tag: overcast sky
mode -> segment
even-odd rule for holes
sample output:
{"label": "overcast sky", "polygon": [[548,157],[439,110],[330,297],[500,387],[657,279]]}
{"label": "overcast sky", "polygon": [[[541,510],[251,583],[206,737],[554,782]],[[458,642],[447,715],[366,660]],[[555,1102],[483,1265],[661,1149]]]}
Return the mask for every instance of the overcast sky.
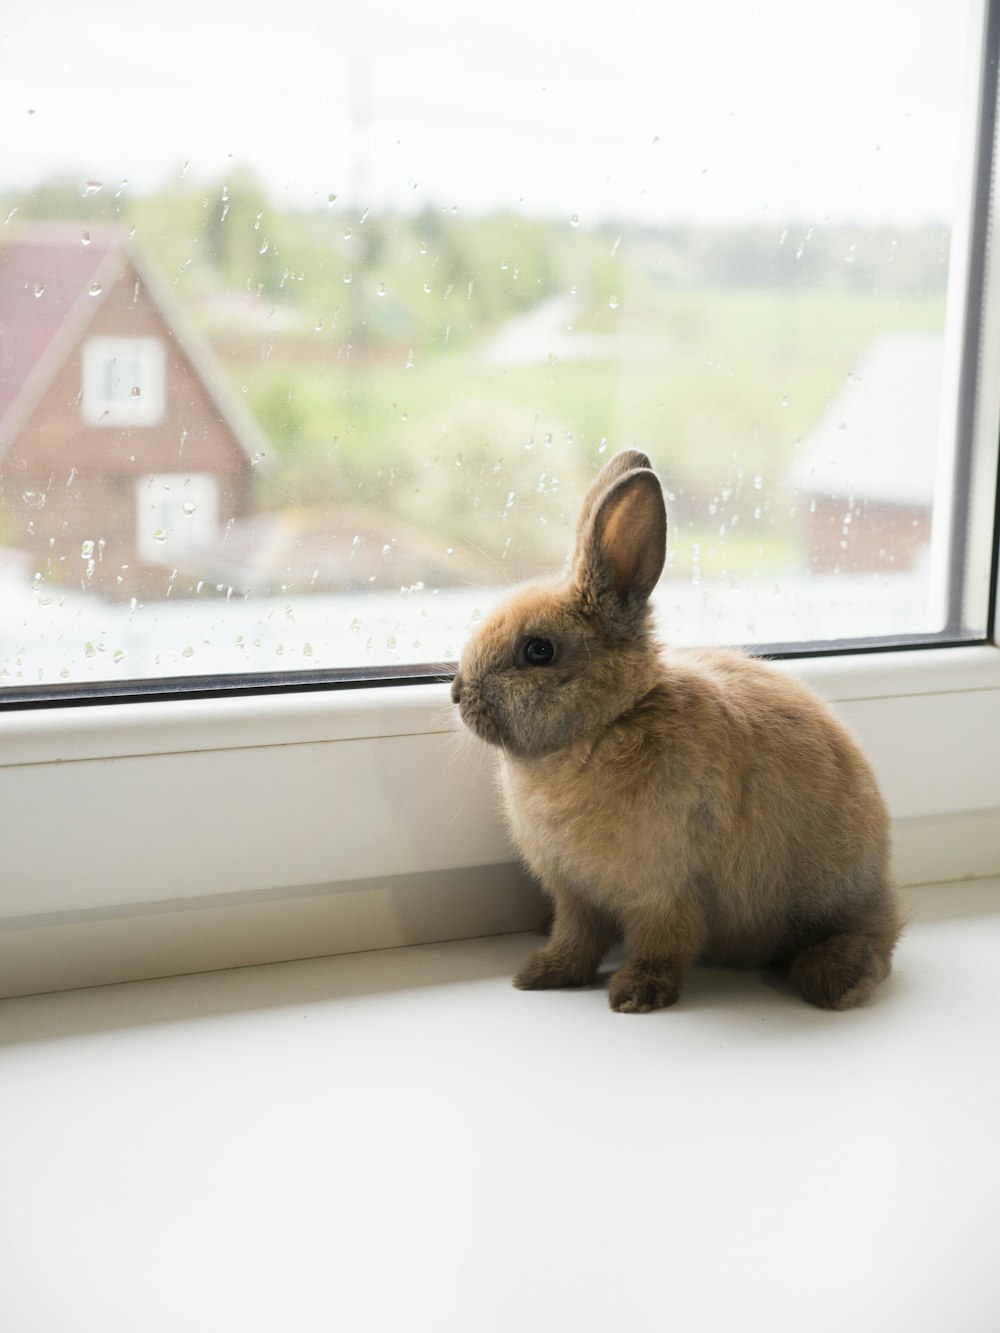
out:
{"label": "overcast sky", "polygon": [[29,186],[56,170],[141,192],[178,178],[187,161],[189,179],[218,181],[238,161],[254,166],[275,199],[304,204],[335,194],[364,208],[436,206],[481,210],[504,206],[592,222],[609,215],[668,221],[949,222],[959,195],[962,135],[968,132],[970,6],[960,0],[842,0],[830,5],[791,0],[616,1],[476,0],[275,0],[147,6],[130,0],[0,0],[0,188]]}

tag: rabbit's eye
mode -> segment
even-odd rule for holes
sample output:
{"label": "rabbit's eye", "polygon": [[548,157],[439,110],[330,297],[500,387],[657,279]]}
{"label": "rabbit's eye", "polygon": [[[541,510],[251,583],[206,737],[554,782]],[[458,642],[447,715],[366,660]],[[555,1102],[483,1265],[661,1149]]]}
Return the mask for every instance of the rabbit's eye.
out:
{"label": "rabbit's eye", "polygon": [[525,663],[530,666],[544,666],[550,664],[555,656],[555,647],[551,641],[543,638],[536,637],[527,640],[523,647],[523,655]]}

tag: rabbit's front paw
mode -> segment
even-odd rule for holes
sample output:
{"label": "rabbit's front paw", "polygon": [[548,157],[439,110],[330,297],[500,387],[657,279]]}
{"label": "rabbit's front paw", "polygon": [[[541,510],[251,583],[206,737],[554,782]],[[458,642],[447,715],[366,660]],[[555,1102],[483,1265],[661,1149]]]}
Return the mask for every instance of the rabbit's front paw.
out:
{"label": "rabbit's front paw", "polygon": [[524,990],[572,987],[584,985],[593,980],[593,969],[566,955],[543,948],[532,953],[513,979],[513,986]]}
{"label": "rabbit's front paw", "polygon": [[627,962],[612,978],[609,989],[609,1003],[614,1011],[626,1013],[644,1013],[670,1006],[678,1000],[681,987],[681,969],[675,964],[662,961]]}

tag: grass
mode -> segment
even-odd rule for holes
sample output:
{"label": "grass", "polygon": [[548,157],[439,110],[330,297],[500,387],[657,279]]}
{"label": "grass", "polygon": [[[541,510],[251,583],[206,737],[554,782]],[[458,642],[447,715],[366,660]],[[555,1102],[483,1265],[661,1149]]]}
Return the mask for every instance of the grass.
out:
{"label": "grass", "polygon": [[[656,360],[564,361],[502,368],[491,365],[480,349],[401,348],[372,355],[339,349],[329,335],[317,335],[315,356],[300,348],[288,359],[277,341],[267,362],[250,352],[229,362],[235,381],[247,385],[247,400],[274,444],[270,469],[261,479],[261,500],[272,505],[363,494],[364,502],[457,542],[463,540],[494,554],[526,549],[543,565],[563,554],[579,495],[602,456],[629,445],[648,450],[671,494],[676,573],[691,565],[690,548],[696,541],[705,573],[787,566],[801,538],[779,483],[797,444],[815,426],[872,340],[889,329],[942,329],[942,298],[900,297],[790,287],[761,290],[646,290],[633,302],[626,287],[614,316],[618,333],[657,337]],[[599,325],[584,312],[580,324]]]}

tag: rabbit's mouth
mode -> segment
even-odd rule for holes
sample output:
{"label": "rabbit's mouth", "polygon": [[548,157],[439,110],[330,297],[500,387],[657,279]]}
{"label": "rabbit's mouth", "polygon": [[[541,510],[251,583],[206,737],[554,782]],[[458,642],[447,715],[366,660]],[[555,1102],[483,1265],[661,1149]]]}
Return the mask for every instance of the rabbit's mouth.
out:
{"label": "rabbit's mouth", "polygon": [[454,679],[451,692],[453,701],[456,705],[463,724],[479,738],[491,744],[501,746],[505,744],[505,736],[484,699],[480,688],[465,681],[460,672]]}
{"label": "rabbit's mouth", "polygon": [[486,707],[479,702],[474,703],[464,695],[459,704],[459,713],[462,721],[466,727],[482,740],[494,745],[503,746],[505,738],[500,728]]}

